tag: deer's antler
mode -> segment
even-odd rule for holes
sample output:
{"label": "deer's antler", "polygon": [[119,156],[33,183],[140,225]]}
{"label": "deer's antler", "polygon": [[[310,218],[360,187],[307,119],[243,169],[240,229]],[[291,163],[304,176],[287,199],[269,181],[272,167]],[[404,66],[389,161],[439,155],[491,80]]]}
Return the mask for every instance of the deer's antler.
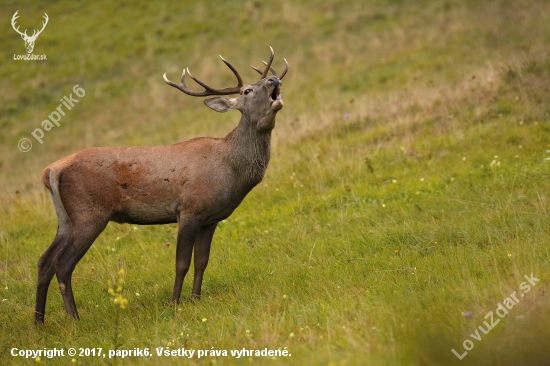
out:
{"label": "deer's antler", "polygon": [[[277,75],[274,69],[271,65],[274,58],[274,52],[271,46],[270,48],[271,52],[271,56],[270,57],[269,62],[262,61],[266,67],[263,71],[251,65],[250,66],[256,71],[260,74],[262,79],[266,77],[267,75],[268,70],[270,70],[274,76],[278,76]],[[279,78],[281,81],[283,78],[286,74],[288,70],[288,63],[285,57],[284,60],[285,64],[285,68],[284,70]]]}
{"label": "deer's antler", "polygon": [[227,95],[240,93],[240,90],[243,85],[243,81],[235,68],[227,61],[221,56],[219,56],[224,63],[230,68],[236,77],[238,82],[238,85],[234,87],[229,87],[221,89],[215,89],[209,86],[193,76],[187,67],[187,73],[196,83],[205,88],[205,92],[198,92],[190,90],[186,85],[185,82],[186,69],[183,70],[181,78],[181,84],[179,85],[172,82],[166,77],[166,72],[163,76],[165,82],[169,85],[176,88],[185,93],[189,95],[194,96],[200,97],[214,95]]}

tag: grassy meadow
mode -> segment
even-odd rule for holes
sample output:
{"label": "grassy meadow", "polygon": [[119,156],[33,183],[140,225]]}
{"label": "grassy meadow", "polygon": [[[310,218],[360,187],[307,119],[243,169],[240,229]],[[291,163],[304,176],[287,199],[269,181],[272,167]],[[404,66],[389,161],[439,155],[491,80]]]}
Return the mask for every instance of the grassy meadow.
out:
{"label": "grassy meadow", "polygon": [[[0,75],[0,364],[68,364],[311,365],[548,365],[550,357],[550,251],[550,3],[541,0],[351,1],[198,1],[160,2],[8,1],[1,3]],[[79,263],[73,275],[73,287],[81,321],[75,321],[66,314],[55,278],[50,286],[45,326],[33,325],[37,262],[55,236],[57,220],[50,198],[39,177],[43,167],[75,151],[94,146],[165,145],[199,136],[223,137],[237,125],[240,113],[217,114],[204,106],[201,99],[187,96],[162,82],[164,71],[175,82],[184,67],[213,87],[233,85],[234,77],[218,58],[220,53],[238,69],[246,82],[257,82],[258,75],[247,65],[259,66],[269,55],[269,45],[275,49],[274,67],[281,72],[284,56],[291,66],[283,85],[284,103],[273,132],[272,158],[265,179],[248,196],[232,216],[217,226],[200,302],[190,302],[192,269],[185,281],[181,305],[169,306],[174,278],[176,225],[142,226],[110,224]],[[11,356],[11,349],[33,350],[53,348],[151,349],[152,357],[107,358],[86,356],[32,359]],[[157,347],[198,350],[287,349],[291,357],[157,357]],[[50,22],[37,40],[33,54],[47,54],[47,61],[15,61],[13,54],[26,54],[23,42],[10,26],[10,19],[18,9],[20,30],[38,28],[46,11]],[[38,143],[31,134],[78,84],[86,93]],[[498,304],[516,296],[519,301],[501,318],[495,314]],[[32,150],[22,153],[17,146],[21,138],[32,140]],[[486,334],[477,329],[487,329],[489,311],[500,321]],[[538,279],[527,293],[520,286],[531,274]],[[113,293],[128,300],[125,310],[113,301]]]}

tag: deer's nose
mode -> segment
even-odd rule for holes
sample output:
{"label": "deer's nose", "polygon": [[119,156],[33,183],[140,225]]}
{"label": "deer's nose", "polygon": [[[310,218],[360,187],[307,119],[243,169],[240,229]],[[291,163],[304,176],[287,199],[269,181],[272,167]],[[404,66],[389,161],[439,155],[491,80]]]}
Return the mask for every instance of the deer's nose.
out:
{"label": "deer's nose", "polygon": [[281,85],[281,82],[279,78],[275,77],[271,77],[268,79],[268,83],[276,88],[280,85]]}

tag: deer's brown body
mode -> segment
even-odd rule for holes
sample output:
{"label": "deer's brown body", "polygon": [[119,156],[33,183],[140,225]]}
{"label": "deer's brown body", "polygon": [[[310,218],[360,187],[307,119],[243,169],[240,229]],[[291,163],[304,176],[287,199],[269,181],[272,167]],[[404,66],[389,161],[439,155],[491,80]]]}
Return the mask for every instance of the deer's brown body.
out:
{"label": "deer's brown body", "polygon": [[51,194],[59,221],[56,237],[39,262],[35,314],[35,322],[43,322],[48,288],[54,273],[57,277],[67,312],[74,317],[78,317],[71,284],[72,273],[76,265],[109,221],[138,224],[156,224],[179,223],[176,254],[176,278],[173,291],[172,302],[179,301],[183,280],[190,266],[193,250],[195,274],[192,295],[200,297],[203,274],[208,262],[212,237],[218,222],[230,216],[254,186],[262,180],[269,161],[271,132],[275,125],[275,115],[283,106],[280,90],[281,81],[277,76],[265,77],[273,58],[273,54],[258,83],[243,86],[240,77],[230,64],[223,60],[237,76],[240,85],[234,88],[212,89],[190,75],[196,81],[206,88],[205,92],[189,91],[184,82],[185,70],[182,76],[182,85],[177,85],[165,79],[168,84],[194,96],[241,94],[238,98],[215,98],[204,101],[209,107],[220,112],[236,109],[242,113],[239,125],[224,138],[197,138],[167,146],[151,147],[90,148],[72,154],[48,166],[42,174],[42,179]]}

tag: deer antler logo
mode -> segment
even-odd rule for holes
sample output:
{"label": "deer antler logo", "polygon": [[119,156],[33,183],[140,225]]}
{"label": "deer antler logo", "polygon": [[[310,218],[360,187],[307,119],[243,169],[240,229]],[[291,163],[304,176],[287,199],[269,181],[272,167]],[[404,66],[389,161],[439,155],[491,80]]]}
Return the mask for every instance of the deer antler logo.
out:
{"label": "deer antler logo", "polygon": [[32,35],[30,36],[27,35],[27,29],[23,32],[19,31],[19,26],[16,27],[16,21],[19,16],[17,10],[12,18],[11,23],[14,30],[19,34],[20,34],[25,43],[25,47],[29,55],[33,51],[37,37],[38,37],[47,25],[49,19],[47,13],[43,16],[45,20],[42,24],[42,29],[38,31],[39,30],[34,30]]}

